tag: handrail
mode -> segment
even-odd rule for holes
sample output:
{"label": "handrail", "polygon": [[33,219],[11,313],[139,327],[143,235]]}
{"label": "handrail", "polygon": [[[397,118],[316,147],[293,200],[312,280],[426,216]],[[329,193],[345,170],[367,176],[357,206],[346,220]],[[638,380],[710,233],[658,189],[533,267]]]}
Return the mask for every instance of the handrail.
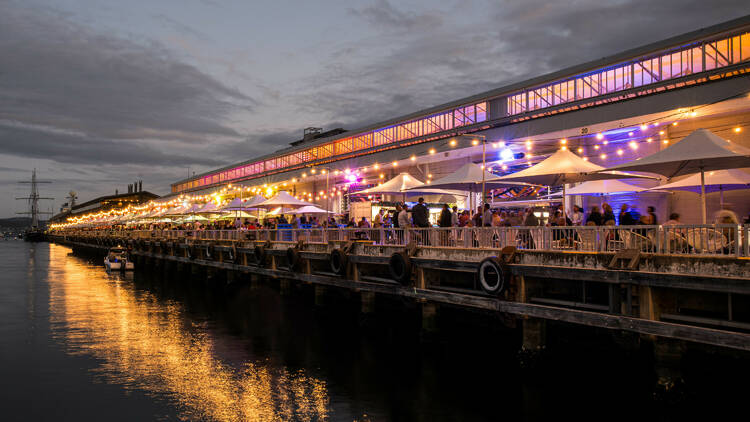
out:
{"label": "handrail", "polygon": [[211,241],[230,242],[253,241],[282,241],[295,242],[303,240],[309,243],[323,243],[358,240],[371,242],[377,245],[404,246],[411,243],[421,246],[484,249],[493,249],[511,246],[524,250],[549,251],[609,252],[627,249],[636,249],[643,252],[673,255],[700,255],[750,257],[750,225],[707,225],[647,225],[625,226],[544,226],[491,227],[365,228],[352,227],[340,228],[291,228],[269,229],[190,230],[57,230],[50,233],[68,236],[93,237],[111,237],[141,240],[160,239],[187,242]]}

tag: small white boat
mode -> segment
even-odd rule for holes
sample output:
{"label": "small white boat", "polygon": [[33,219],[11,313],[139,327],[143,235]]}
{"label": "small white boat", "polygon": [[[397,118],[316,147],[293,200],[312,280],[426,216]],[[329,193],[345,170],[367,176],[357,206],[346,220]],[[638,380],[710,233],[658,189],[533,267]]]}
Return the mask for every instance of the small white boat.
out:
{"label": "small white boat", "polygon": [[104,259],[105,268],[109,271],[117,271],[134,270],[134,263],[130,261],[128,257],[128,253],[126,249],[118,246],[110,249],[107,255]]}

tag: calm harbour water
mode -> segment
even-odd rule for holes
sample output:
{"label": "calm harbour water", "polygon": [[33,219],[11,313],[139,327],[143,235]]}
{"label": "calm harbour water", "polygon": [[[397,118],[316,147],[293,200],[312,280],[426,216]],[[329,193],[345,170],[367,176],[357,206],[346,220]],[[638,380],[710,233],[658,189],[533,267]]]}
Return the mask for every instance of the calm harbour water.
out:
{"label": "calm harbour water", "polygon": [[324,306],[315,306],[310,286],[295,286],[290,293],[280,295],[276,282],[253,288],[246,282],[227,283],[219,278],[192,280],[187,276],[156,271],[108,275],[96,259],[71,255],[71,249],[57,245],[4,241],[0,247],[0,420],[311,420],[373,421],[390,420],[546,420],[559,418],[585,420],[688,420],[703,412],[723,414],[740,405],[748,390],[742,383],[750,372],[746,360],[705,352],[685,358],[686,390],[675,403],[653,399],[654,372],[649,352],[619,349],[607,332],[571,328],[549,329],[552,344],[535,370],[522,369],[517,353],[520,339],[518,330],[506,329],[497,317],[441,307],[439,332],[426,336],[420,333],[418,307],[399,299],[379,300],[376,314],[362,316],[356,296],[332,291]]}

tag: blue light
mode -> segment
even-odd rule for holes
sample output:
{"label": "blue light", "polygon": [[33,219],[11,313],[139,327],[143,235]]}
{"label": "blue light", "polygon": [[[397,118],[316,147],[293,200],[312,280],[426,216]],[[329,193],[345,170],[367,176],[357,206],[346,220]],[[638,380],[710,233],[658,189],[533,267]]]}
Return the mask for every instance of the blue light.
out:
{"label": "blue light", "polygon": [[502,161],[509,161],[514,159],[514,154],[511,148],[504,148],[500,153],[500,157]]}

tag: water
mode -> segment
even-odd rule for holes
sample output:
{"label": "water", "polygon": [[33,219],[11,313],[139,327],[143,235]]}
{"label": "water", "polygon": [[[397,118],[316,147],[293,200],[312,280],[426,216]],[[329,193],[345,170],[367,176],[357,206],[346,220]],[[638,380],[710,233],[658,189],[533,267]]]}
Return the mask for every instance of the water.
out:
{"label": "water", "polygon": [[687,420],[701,413],[726,412],[742,404],[748,388],[734,384],[750,375],[746,359],[709,352],[691,352],[684,362],[685,389],[682,393],[665,401],[653,399],[654,369],[647,347],[631,352],[617,346],[609,332],[578,328],[549,327],[550,348],[534,369],[522,369],[517,354],[520,338],[517,330],[506,328],[496,316],[441,307],[439,332],[427,336],[420,331],[419,308],[409,301],[379,298],[375,315],[361,315],[355,294],[332,290],[322,306],[316,306],[311,286],[296,285],[282,296],[273,280],[255,288],[245,281],[228,285],[221,277],[199,277],[156,271],[108,275],[96,259],[74,256],[67,247],[11,241],[0,243],[0,420],[337,420],[347,421],[416,420],[547,420],[558,417],[605,420]]}

